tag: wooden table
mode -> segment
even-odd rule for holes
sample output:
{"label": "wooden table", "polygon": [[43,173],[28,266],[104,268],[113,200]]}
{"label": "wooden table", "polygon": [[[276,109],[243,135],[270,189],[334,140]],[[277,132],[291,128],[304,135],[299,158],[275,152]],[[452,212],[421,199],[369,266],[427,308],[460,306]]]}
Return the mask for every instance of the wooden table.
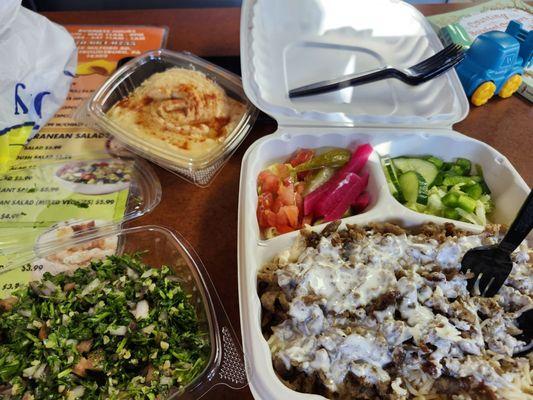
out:
{"label": "wooden table", "polygon": [[[276,130],[276,122],[264,118],[256,124],[248,137],[209,188],[201,189],[156,166],[163,190],[162,202],[152,213],[135,221],[135,225],[155,224],[165,226],[180,232],[193,245],[205,264],[223,302],[235,329],[240,336],[237,272],[237,217],[240,165],[244,152],[255,140]],[[83,12],[49,12],[44,15],[61,24],[120,24],[163,25],[169,27],[168,49],[187,50],[201,56],[234,56],[239,54],[239,32],[240,10],[235,8],[215,9],[168,9],[162,10]],[[533,164],[530,159],[529,151],[533,151],[533,109],[528,102],[517,96],[505,100],[493,99],[489,104],[479,108],[472,108],[466,119],[454,126],[456,130],[487,143],[497,149],[509,159],[529,185],[533,184]],[[248,388],[235,392],[219,386],[207,394],[204,399],[253,399]],[[425,5],[417,7],[426,15],[437,14],[462,8],[464,4]]]}

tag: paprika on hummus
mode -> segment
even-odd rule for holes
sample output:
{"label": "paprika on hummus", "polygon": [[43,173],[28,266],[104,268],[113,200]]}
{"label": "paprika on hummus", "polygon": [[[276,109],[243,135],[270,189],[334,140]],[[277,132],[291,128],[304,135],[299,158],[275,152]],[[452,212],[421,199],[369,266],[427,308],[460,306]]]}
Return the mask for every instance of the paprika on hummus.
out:
{"label": "paprika on hummus", "polygon": [[217,148],[236,127],[245,112],[245,105],[227,96],[224,89],[201,72],[182,68],[172,68],[163,72],[157,73],[147,79],[127,97],[115,104],[107,113],[108,117],[123,128],[149,141],[163,141],[183,155],[192,158],[199,158]]}

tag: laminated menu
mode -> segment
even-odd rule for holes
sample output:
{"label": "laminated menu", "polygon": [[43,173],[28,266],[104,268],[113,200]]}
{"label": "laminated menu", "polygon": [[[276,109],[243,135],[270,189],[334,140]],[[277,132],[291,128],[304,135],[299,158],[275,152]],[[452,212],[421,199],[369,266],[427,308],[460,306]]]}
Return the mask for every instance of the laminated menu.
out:
{"label": "laminated menu", "polygon": [[125,60],[139,55],[147,51],[163,47],[166,41],[166,28],[143,26],[70,25],[65,27],[74,38],[78,49],[78,64],[71,88],[64,105],[30,142],[18,157],[19,165],[44,161],[71,159],[82,157],[88,158],[92,154],[113,153],[114,145],[105,134],[90,129],[81,125],[73,120],[72,116],[75,111]]}
{"label": "laminated menu", "polygon": [[[45,271],[58,272],[77,267],[93,256],[111,254],[118,245],[111,240],[92,241],[84,250],[85,254],[70,254],[67,247],[57,252],[56,259],[52,256],[35,263],[25,263],[50,246],[60,244],[67,238],[84,232],[119,223],[142,208],[144,199],[139,196],[139,179],[146,178],[145,173],[119,144],[114,142],[105,134],[80,125],[71,117],[76,109],[126,60],[150,50],[162,47],[166,39],[166,28],[141,26],[103,26],[72,25],[66,27],[75,40],[78,48],[78,64],[71,88],[64,105],[48,123],[33,138],[20,153],[11,171],[0,178],[0,272],[16,267],[0,276],[0,298],[29,281],[40,278]],[[58,254],[64,257],[59,263]]]}

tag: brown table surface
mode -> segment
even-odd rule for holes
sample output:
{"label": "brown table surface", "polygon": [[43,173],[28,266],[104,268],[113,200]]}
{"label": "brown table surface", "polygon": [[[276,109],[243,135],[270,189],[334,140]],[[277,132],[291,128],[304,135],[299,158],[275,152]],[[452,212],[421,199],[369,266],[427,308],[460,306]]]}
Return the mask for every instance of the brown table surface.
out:
{"label": "brown table surface", "polygon": [[[239,305],[237,284],[237,217],[240,167],[243,154],[254,141],[276,130],[276,123],[268,121],[257,123],[245,141],[209,187],[202,189],[186,182],[159,167],[155,167],[163,189],[162,201],[152,213],[134,221],[134,225],[156,224],[168,227],[181,233],[197,251],[209,272],[236,331],[240,336]],[[108,11],[56,12],[43,13],[50,19],[61,24],[129,24],[166,26],[170,29],[167,47],[174,50],[188,50],[200,56],[234,56],[239,54],[239,36],[240,8],[204,8],[200,9],[183,9]],[[466,119],[455,125],[453,129],[490,144],[507,157],[529,185],[533,185],[533,169],[529,151],[533,151],[532,106],[518,95],[506,100],[492,99],[489,104],[478,108],[472,107]],[[249,389],[233,391],[223,387],[216,387],[206,395],[204,399],[253,399]],[[424,15],[432,15],[464,8],[465,4],[440,4],[436,5],[421,5],[417,7]]]}

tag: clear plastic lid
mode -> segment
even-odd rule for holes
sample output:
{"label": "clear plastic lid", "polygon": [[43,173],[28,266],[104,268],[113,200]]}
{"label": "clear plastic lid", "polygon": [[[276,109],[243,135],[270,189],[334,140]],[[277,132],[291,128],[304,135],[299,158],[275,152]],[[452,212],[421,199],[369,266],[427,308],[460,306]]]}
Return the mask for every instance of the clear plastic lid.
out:
{"label": "clear plastic lid", "polygon": [[441,76],[419,86],[410,86],[396,79],[389,79],[325,94],[293,99],[289,99],[288,91],[300,86],[353,73],[359,73],[386,66],[409,67],[441,50],[442,45],[428,22],[414,7],[397,0],[297,0],[289,2],[282,0],[244,0],[241,21],[241,60],[243,83],[246,94],[256,106],[276,119],[280,125],[355,126],[447,127],[463,119],[469,111],[468,101],[454,69]]}
{"label": "clear plastic lid", "polygon": [[[138,154],[200,186],[206,186],[229,158],[244,139],[255,121],[258,111],[247,98],[242,87],[241,79],[236,75],[189,53],[183,52],[174,52],[161,49],[146,53],[128,62],[108,79],[105,83],[76,114],[76,118],[87,125],[111,134],[131,150]],[[140,136],[136,130],[112,120],[107,113],[115,104],[129,95],[152,75],[176,67],[201,72],[221,87],[230,99],[242,104],[243,113],[233,129],[222,139],[216,139],[217,143],[204,152],[200,146],[197,154],[192,153],[186,143],[177,147],[164,140],[144,135]],[[147,106],[152,107],[154,99],[150,96],[150,102]]]}
{"label": "clear plastic lid", "polygon": [[37,253],[53,248],[74,237],[89,235],[96,231],[104,231],[145,214],[154,209],[161,199],[161,186],[155,173],[148,163],[138,158],[113,158],[108,154],[97,157],[22,166],[0,177],[0,204],[2,208],[0,215],[0,256],[4,255],[7,259],[4,269],[9,269],[16,263],[21,264]]}

